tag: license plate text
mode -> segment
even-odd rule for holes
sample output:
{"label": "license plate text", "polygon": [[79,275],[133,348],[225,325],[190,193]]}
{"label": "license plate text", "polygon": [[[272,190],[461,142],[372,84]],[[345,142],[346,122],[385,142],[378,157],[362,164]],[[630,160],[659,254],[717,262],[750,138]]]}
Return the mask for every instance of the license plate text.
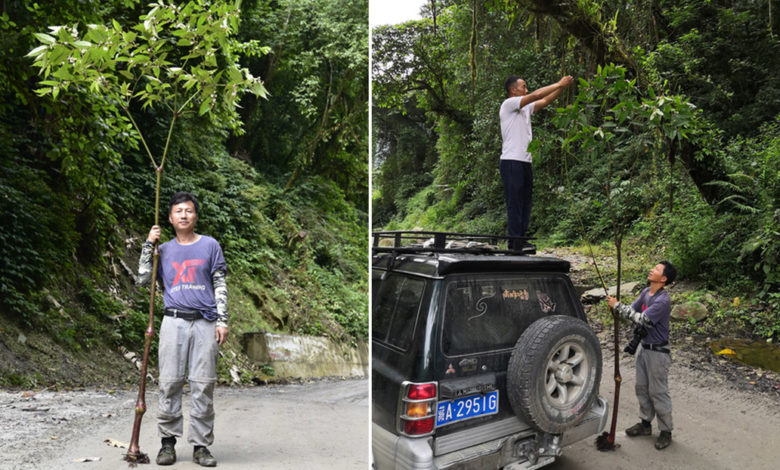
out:
{"label": "license plate text", "polygon": [[437,426],[442,426],[467,419],[494,414],[498,413],[498,389],[485,394],[474,395],[441,402],[438,403],[437,410]]}

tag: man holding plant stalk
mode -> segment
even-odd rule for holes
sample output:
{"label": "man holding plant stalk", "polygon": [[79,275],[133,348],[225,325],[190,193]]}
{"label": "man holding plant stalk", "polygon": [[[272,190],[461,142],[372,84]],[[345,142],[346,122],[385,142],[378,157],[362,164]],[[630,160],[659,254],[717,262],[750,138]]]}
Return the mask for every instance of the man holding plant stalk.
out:
{"label": "man holding plant stalk", "polygon": [[668,385],[668,375],[671,362],[671,356],[669,346],[669,327],[671,311],[671,297],[663,287],[675,281],[677,271],[669,261],[661,261],[650,270],[647,278],[649,285],[631,305],[620,303],[615,297],[607,296],[607,302],[613,312],[630,321],[642,329],[641,350],[637,352],[636,363],[636,380],[635,389],[640,407],[640,422],[625,430],[629,437],[652,435],[651,421],[657,416],[660,433],[655,444],[656,449],[661,450],[671,445],[673,424],[672,415],[672,405]]}
{"label": "man holding plant stalk", "polygon": [[[187,441],[194,446],[193,461],[202,466],[213,467],[218,463],[207,448],[214,440],[213,432],[214,422],[213,396],[216,379],[216,360],[219,348],[227,338],[227,310],[226,265],[220,245],[213,238],[195,233],[194,228],[198,218],[198,201],[194,195],[181,191],[172,197],[169,204],[169,218],[177,237],[159,246],[158,277],[163,281],[165,312],[160,329],[159,342],[159,387],[158,430],[163,442],[156,460],[158,465],[170,465],[176,462],[175,440],[183,434],[182,393],[187,371],[191,392],[190,428]],[[161,229],[155,225],[151,229],[142,249],[139,263],[138,284],[143,285],[150,283],[153,266],[152,259],[154,244],[160,241]]]}
{"label": "man holding plant stalk", "polygon": [[[562,77],[558,82],[536,90],[529,94],[524,80],[517,75],[510,75],[505,82],[507,97],[501,106],[499,115],[503,142],[500,163],[500,171],[504,186],[508,224],[507,224],[508,236],[525,237],[529,224],[532,205],[532,193],[533,179],[531,162],[533,156],[526,150],[532,138],[531,115],[547,106],[561,94],[562,90],[573,84],[573,78],[569,76]],[[515,245],[514,240],[509,240],[509,248],[523,248]]]}

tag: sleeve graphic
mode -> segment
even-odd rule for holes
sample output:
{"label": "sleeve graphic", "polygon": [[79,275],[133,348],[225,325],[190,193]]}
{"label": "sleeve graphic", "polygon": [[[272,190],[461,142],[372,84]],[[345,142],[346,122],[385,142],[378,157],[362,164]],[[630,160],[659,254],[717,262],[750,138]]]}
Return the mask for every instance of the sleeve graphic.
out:
{"label": "sleeve graphic", "polygon": [[212,275],[212,281],[214,290],[214,294],[217,308],[217,315],[216,326],[221,327],[227,327],[228,318],[227,303],[227,297],[226,274],[224,270],[217,270]]}
{"label": "sleeve graphic", "polygon": [[620,303],[617,303],[613,309],[622,317],[638,325],[645,326],[652,326],[652,322],[645,313],[634,310],[631,306]]}
{"label": "sleeve graphic", "polygon": [[151,280],[152,270],[153,265],[152,261],[153,249],[153,244],[147,240],[143,244],[139,260],[138,270],[138,274],[136,282],[137,286],[145,286],[149,284]]}

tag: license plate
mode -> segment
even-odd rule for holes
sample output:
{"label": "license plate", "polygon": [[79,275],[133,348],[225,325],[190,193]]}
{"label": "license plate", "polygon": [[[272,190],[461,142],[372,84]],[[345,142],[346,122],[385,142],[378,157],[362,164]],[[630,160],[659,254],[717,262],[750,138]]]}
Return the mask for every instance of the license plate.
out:
{"label": "license plate", "polygon": [[441,402],[438,403],[437,412],[437,426],[443,426],[464,420],[498,413],[498,389],[486,394],[474,395]]}

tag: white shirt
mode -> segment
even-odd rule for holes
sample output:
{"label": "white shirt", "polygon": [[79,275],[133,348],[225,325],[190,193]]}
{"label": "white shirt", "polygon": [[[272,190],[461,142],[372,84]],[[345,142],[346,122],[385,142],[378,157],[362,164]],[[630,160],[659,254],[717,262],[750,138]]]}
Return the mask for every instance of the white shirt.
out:
{"label": "white shirt", "polygon": [[503,141],[501,159],[504,160],[514,160],[528,162],[532,162],[532,155],[527,151],[528,145],[532,139],[532,131],[530,118],[534,110],[535,102],[530,103],[521,108],[520,105],[522,96],[507,98],[501,105],[499,114]]}

